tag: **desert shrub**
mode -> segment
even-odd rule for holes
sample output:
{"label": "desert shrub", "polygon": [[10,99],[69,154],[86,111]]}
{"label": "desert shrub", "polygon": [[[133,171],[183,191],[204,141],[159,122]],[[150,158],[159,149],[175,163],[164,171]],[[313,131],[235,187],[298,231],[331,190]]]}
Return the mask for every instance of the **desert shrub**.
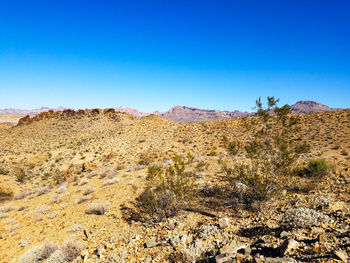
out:
{"label": "desert shrub", "polygon": [[109,178],[111,179],[106,179],[103,184],[105,185],[109,185],[114,184],[120,182],[120,179],[118,178]]}
{"label": "desert shrub", "polygon": [[83,193],[85,195],[87,195],[95,191],[95,189],[91,187],[87,187]]}
{"label": "desert shrub", "polygon": [[79,224],[76,224],[74,223],[70,228],[68,232],[74,233],[77,232],[81,231],[85,228],[81,225]]}
{"label": "desert shrub", "polygon": [[0,175],[7,175],[9,172],[7,169],[0,167]]}
{"label": "desert shrub", "polygon": [[21,193],[16,193],[18,194],[14,195],[14,200],[20,200],[26,197],[29,193],[27,192],[19,192]]}
{"label": "desert shrub", "polygon": [[12,190],[0,187],[0,202],[12,199],[13,195],[13,194]]}
{"label": "desert shrub", "polygon": [[248,139],[242,142],[225,140],[224,144],[230,154],[234,156],[241,152],[245,155],[246,159],[244,163],[233,160],[233,167],[224,167],[230,182],[241,182],[247,186],[247,192],[242,196],[247,204],[256,201],[263,201],[270,198],[282,188],[284,176],[291,175],[298,165],[299,157],[310,150],[310,146],[300,140],[294,139],[290,139],[297,135],[298,125],[298,118],[294,115],[290,115],[290,108],[287,104],[282,107],[276,106],[279,100],[272,97],[267,97],[267,106],[263,108],[263,104],[260,98],[256,101],[257,117],[249,119],[242,119],[242,127],[245,127]]}
{"label": "desert shrub", "polygon": [[306,170],[307,171],[307,175],[313,177],[322,176],[326,175],[329,171],[330,170],[330,166],[328,162],[323,158],[316,158],[318,159],[313,159],[309,160]]}
{"label": "desert shrub", "polygon": [[42,187],[41,187],[36,190],[38,191],[36,191],[38,196],[40,196],[45,194],[49,192],[50,192],[51,188],[50,190],[50,187],[46,186]]}
{"label": "desert shrub", "polygon": [[105,202],[101,202],[99,203],[92,203],[88,205],[85,211],[86,215],[87,214],[104,215],[109,209],[109,203]]}
{"label": "desert shrub", "polygon": [[348,151],[344,149],[341,150],[341,155],[346,156],[348,155]]}
{"label": "desert shrub", "polygon": [[187,158],[187,164],[190,164],[194,161],[194,157],[192,153],[190,152],[188,152],[186,156]]}
{"label": "desert shrub", "polygon": [[28,176],[23,169],[18,169],[15,174],[16,180],[21,183],[25,182],[28,178]]}
{"label": "desert shrub", "polygon": [[179,155],[172,158],[174,164],[166,168],[162,168],[161,166],[149,166],[148,169],[146,187],[142,194],[137,199],[141,212],[149,215],[152,221],[161,221],[166,218],[176,215],[181,210],[186,207],[187,203],[191,200],[191,193],[193,192],[194,180],[192,177],[192,173],[185,171],[186,167],[184,160]]}
{"label": "desert shrub", "polygon": [[0,212],[0,219],[7,218],[9,217],[8,213],[6,213]]}
{"label": "desert shrub", "polygon": [[232,142],[228,142],[225,144],[226,146],[227,151],[232,155],[236,155],[238,153],[240,146],[240,142],[238,141],[230,141]]}
{"label": "desert shrub", "polygon": [[140,158],[138,162],[139,165],[145,165],[145,166],[150,164],[154,161],[155,157],[153,154],[149,153],[141,153],[140,156]]}
{"label": "desert shrub", "polygon": [[82,249],[82,247],[77,241],[73,240],[68,240],[70,241],[66,241],[61,248],[62,251],[65,256],[65,260],[69,262],[73,261],[76,257],[77,258]]}
{"label": "desert shrub", "polygon": [[65,192],[67,189],[67,185],[68,184],[64,183],[62,184],[57,188],[56,193],[60,194]]}
{"label": "desert shrub", "polygon": [[301,208],[303,207],[299,208],[293,208],[286,211],[283,217],[285,224],[291,227],[300,227],[300,228],[318,225],[318,224],[327,222],[331,219],[329,217],[323,214],[312,209],[306,208]]}
{"label": "desert shrub", "polygon": [[195,167],[197,171],[202,171],[206,170],[209,166],[209,163],[205,161],[201,160],[203,161],[199,161],[196,166],[197,167]]}
{"label": "desert shrub", "polygon": [[45,242],[43,246],[42,244],[42,253],[41,258],[43,259],[47,259],[54,251],[58,249],[58,246],[56,244],[49,242]]}
{"label": "desert shrub", "polygon": [[17,210],[19,209],[15,206],[10,205],[6,205],[1,207],[0,208],[0,213],[5,213]]}
{"label": "desert shrub", "polygon": [[82,247],[77,241],[73,240],[68,240],[70,241],[65,242],[61,247],[55,250],[45,262],[48,263],[60,263],[71,262],[78,257],[82,249]]}
{"label": "desert shrub", "polygon": [[217,151],[213,150],[211,150],[208,154],[208,156],[217,156]]}
{"label": "desert shrub", "polygon": [[58,246],[57,245],[50,242],[46,242],[42,245],[41,245],[34,247],[26,252],[23,256],[21,256],[18,262],[21,263],[34,263],[39,262],[50,257],[50,255],[54,253],[58,248]]}
{"label": "desert shrub", "polygon": [[88,183],[89,181],[89,179],[87,178],[83,178],[80,183],[80,185],[84,185]]}

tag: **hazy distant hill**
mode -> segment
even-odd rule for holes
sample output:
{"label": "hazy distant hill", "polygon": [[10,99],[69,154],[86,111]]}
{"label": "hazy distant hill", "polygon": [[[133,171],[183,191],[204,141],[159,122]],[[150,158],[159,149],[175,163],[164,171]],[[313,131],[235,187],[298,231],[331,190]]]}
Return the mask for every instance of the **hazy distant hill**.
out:
{"label": "hazy distant hill", "polygon": [[291,111],[294,113],[305,113],[320,112],[324,112],[332,110],[336,110],[331,108],[323,104],[318,103],[313,101],[298,101],[297,103],[292,106]]}
{"label": "hazy distant hill", "polygon": [[166,112],[160,113],[156,113],[156,115],[172,120],[181,122],[202,121],[222,119],[237,117],[247,116],[251,113],[245,112],[241,112],[237,110],[232,112],[228,111],[213,110],[201,109],[191,107],[181,106],[175,106]]}
{"label": "hazy distant hill", "polygon": [[[254,115],[254,113],[245,112],[237,111],[239,110],[232,111],[210,110],[184,106],[176,106],[165,112],[161,112],[157,111],[153,112],[155,115],[171,120],[181,122],[191,122],[212,120],[225,119],[235,117],[241,117],[245,116]],[[312,101],[298,101],[296,104],[292,105],[291,111],[294,113],[301,113],[324,112],[334,110],[325,105]],[[34,115],[51,110],[58,111],[62,111],[66,108],[60,107],[56,109],[52,109],[47,107],[43,107],[39,109],[30,110],[12,109],[12,108],[0,110],[0,115]],[[114,109],[117,111],[124,112],[132,115],[136,117],[141,117],[146,116],[152,113],[143,112],[133,108],[116,107],[112,109]]]}
{"label": "hazy distant hill", "polygon": [[50,110],[59,111],[63,111],[65,108],[61,106],[55,109],[54,108],[42,107],[39,109],[26,110],[20,109],[7,108],[5,109],[0,109],[0,115],[36,115],[42,112],[46,112]]}

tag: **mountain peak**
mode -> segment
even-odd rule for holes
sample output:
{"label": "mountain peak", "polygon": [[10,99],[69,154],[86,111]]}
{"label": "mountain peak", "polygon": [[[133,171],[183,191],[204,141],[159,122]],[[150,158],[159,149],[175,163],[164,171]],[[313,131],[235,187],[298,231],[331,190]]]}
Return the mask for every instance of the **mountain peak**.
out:
{"label": "mountain peak", "polygon": [[293,113],[304,113],[319,112],[323,112],[333,110],[326,105],[318,103],[314,101],[306,101],[300,100],[302,101],[299,101],[295,104],[292,106],[291,111]]}

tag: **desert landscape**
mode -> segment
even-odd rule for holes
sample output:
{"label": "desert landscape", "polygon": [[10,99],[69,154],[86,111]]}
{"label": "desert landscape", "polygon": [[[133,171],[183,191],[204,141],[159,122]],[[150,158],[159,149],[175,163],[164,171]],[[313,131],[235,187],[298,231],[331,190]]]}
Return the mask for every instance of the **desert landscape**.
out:
{"label": "desert landscape", "polygon": [[216,1],[212,0],[142,1],[0,0],[0,263],[309,263],[350,263],[350,0],[283,0]]}
{"label": "desert landscape", "polygon": [[[21,118],[16,125],[5,124],[0,130],[0,182],[1,196],[0,219],[0,262],[7,262],[178,262],[347,262],[350,240],[350,187],[349,153],[350,149],[350,109],[307,113],[292,113],[287,116],[298,116],[299,130],[287,139],[310,144],[310,151],[301,155],[297,167],[305,168],[311,159],[324,160],[328,163],[322,174],[311,175],[299,173],[285,175],[279,183],[279,191],[263,199],[248,200],[244,193],[251,186],[238,179],[230,180],[229,168],[236,160],[247,161],[247,157],[240,152],[234,156],[227,148],[225,141],[246,142],[253,135],[245,127],[257,125],[254,120],[260,116],[239,117],[201,122],[177,122],[154,115],[139,117],[109,109],[49,111]],[[182,164],[186,174],[193,182],[185,194],[192,197],[174,213],[154,217],[154,211],[147,210],[147,204],[141,201],[152,171],[149,167],[169,168]]]}

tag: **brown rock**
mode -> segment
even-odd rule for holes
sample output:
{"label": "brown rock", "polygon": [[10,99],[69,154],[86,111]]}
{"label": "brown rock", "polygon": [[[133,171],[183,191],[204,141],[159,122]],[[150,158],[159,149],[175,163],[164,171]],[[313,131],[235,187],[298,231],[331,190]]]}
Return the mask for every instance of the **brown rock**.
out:
{"label": "brown rock", "polygon": [[346,254],[346,252],[339,250],[335,252],[334,251],[335,256],[343,262],[348,262],[347,259],[348,258]]}
{"label": "brown rock", "polygon": [[283,256],[283,255],[288,254],[297,249],[299,245],[299,243],[293,239],[286,239],[280,247],[278,248],[277,249],[279,253],[279,254]]}
{"label": "brown rock", "polygon": [[247,245],[241,242],[236,240],[233,240],[227,244],[220,249],[220,253],[226,253],[233,254],[237,253],[238,250],[243,249],[247,247]]}
{"label": "brown rock", "polygon": [[230,222],[229,218],[225,217],[224,218],[220,218],[219,221],[219,227],[222,229],[226,228],[228,226]]}

